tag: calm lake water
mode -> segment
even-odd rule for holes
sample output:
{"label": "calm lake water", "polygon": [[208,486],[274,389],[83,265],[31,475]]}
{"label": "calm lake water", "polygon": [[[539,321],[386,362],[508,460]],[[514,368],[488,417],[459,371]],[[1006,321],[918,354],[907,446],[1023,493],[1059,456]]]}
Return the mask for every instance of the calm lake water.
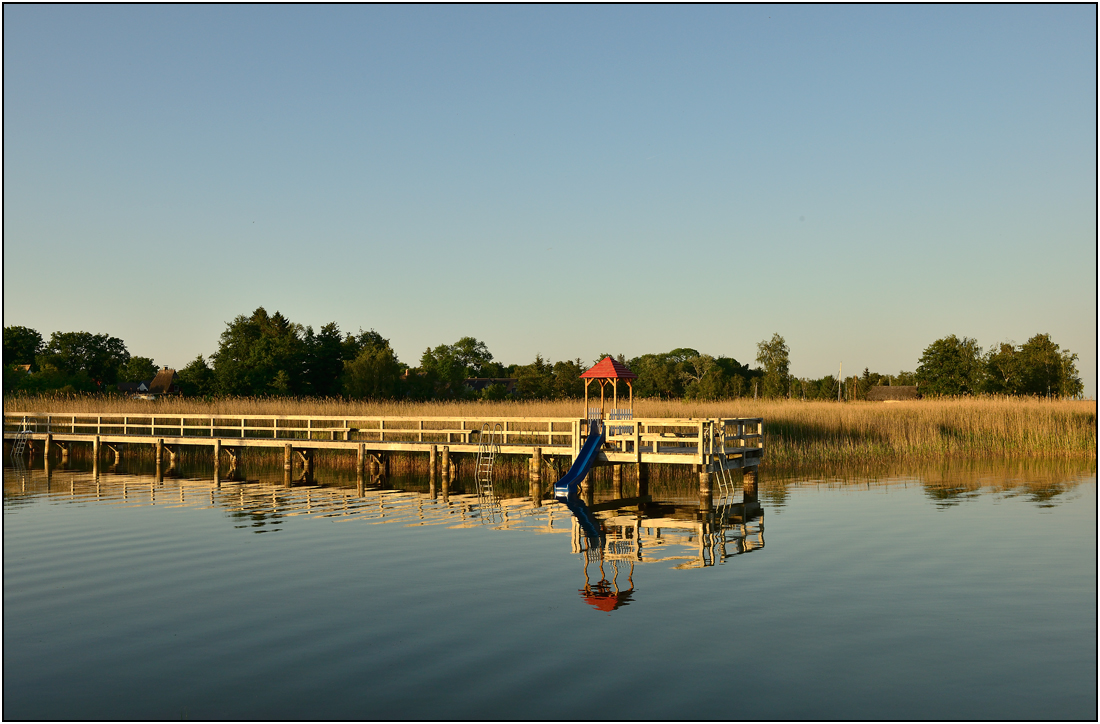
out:
{"label": "calm lake water", "polygon": [[1000,462],[839,477],[826,471],[763,475],[755,504],[739,491],[713,512],[724,522],[704,527],[691,485],[653,484],[651,505],[614,504],[598,485],[592,507],[579,512],[603,525],[604,539],[592,541],[567,506],[517,495],[486,507],[472,495],[431,493],[425,480],[394,481],[360,490],[335,474],[288,488],[261,475],[217,484],[200,470],[158,480],[148,471],[4,469],[4,549],[3,717],[7,719],[820,719],[1095,719],[1097,715],[1097,511],[1095,462]]}

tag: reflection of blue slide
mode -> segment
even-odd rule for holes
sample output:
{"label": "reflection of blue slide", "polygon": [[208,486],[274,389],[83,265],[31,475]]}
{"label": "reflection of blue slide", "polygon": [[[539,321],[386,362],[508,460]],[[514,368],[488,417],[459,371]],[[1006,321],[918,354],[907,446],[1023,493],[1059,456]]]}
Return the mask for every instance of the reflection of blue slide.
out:
{"label": "reflection of blue slide", "polygon": [[584,445],[570,469],[554,486],[555,497],[564,498],[575,496],[579,485],[593,465],[602,446],[604,438],[602,425],[594,421],[589,421],[589,434]]}
{"label": "reflection of blue slide", "polygon": [[603,536],[602,527],[598,520],[594,518],[584,502],[575,496],[570,496],[562,500],[578,521],[587,538],[592,542],[592,547],[599,547]]}

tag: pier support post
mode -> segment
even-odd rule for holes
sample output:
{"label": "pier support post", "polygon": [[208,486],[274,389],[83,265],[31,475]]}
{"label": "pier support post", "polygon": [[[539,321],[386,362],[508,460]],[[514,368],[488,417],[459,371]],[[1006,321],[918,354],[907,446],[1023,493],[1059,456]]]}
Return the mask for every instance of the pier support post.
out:
{"label": "pier support post", "polygon": [[622,481],[622,464],[616,464],[612,466],[612,480],[613,494],[615,498],[623,498]]}
{"label": "pier support post", "polygon": [[155,446],[155,459],[158,469],[161,465],[163,460],[164,447],[164,443],[163,439],[157,439]]}
{"label": "pier support post", "polygon": [[430,487],[433,491],[437,477],[438,455],[436,444],[429,447],[429,483]]}
{"label": "pier support post", "polygon": [[542,447],[534,447],[532,456],[529,461],[529,480],[532,485],[541,485],[541,473],[543,462]]}
{"label": "pier support post", "polygon": [[284,475],[284,484],[287,488],[291,486],[291,480],[293,469],[293,445],[288,443],[284,445],[284,459],[283,463]]}
{"label": "pier support post", "polygon": [[451,478],[450,455],[449,446],[444,446],[442,450],[442,478],[445,488],[449,485]]}
{"label": "pier support post", "polygon": [[758,493],[758,466],[743,468],[743,489],[744,501],[747,503],[756,501]]}
{"label": "pier support post", "polygon": [[639,462],[637,465],[638,483],[637,496],[641,498],[649,495],[649,474],[648,463],[643,463]]}
{"label": "pier support post", "polygon": [[220,439],[216,438],[213,445],[214,471],[215,481],[217,482],[220,476],[220,468],[221,446]]}
{"label": "pier support post", "polygon": [[96,434],[93,438],[93,475],[97,477],[99,473],[98,469],[100,453],[100,436]]}
{"label": "pier support post", "polygon": [[707,494],[708,496],[711,492],[711,480],[710,475],[705,466],[700,466],[699,476],[699,491],[700,495]]}
{"label": "pier support post", "polygon": [[52,434],[47,433],[44,445],[44,470],[48,479],[50,475],[50,454],[52,443]]}
{"label": "pier support post", "polygon": [[362,495],[362,489],[364,482],[364,477],[366,458],[365,443],[359,443],[357,450],[357,457],[356,474],[357,486],[360,490],[359,494]]}

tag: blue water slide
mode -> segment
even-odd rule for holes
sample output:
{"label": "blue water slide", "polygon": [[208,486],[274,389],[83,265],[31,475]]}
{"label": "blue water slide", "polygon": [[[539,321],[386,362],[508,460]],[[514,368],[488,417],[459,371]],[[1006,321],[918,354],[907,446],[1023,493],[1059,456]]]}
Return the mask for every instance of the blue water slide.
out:
{"label": "blue water slide", "polygon": [[556,498],[566,498],[576,495],[578,487],[593,465],[598,456],[604,440],[603,425],[596,421],[589,421],[589,435],[570,469],[554,486],[554,493]]}

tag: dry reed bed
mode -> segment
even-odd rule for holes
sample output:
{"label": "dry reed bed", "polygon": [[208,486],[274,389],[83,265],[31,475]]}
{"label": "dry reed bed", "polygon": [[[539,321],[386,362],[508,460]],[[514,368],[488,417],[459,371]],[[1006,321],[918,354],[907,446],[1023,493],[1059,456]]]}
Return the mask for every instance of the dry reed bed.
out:
{"label": "dry reed bed", "polygon": [[[1046,400],[1035,398],[980,397],[888,403],[734,399],[712,402],[643,399],[634,401],[636,418],[763,417],[765,422],[765,459],[769,465],[820,463],[867,463],[963,456],[1050,456],[1095,457],[1097,452],[1096,401]],[[352,402],[335,399],[223,398],[207,401],[177,398],[148,402],[109,396],[62,397],[46,395],[5,397],[5,411],[126,414],[271,415],[522,418],[576,417],[582,414],[582,401],[506,402]]]}

